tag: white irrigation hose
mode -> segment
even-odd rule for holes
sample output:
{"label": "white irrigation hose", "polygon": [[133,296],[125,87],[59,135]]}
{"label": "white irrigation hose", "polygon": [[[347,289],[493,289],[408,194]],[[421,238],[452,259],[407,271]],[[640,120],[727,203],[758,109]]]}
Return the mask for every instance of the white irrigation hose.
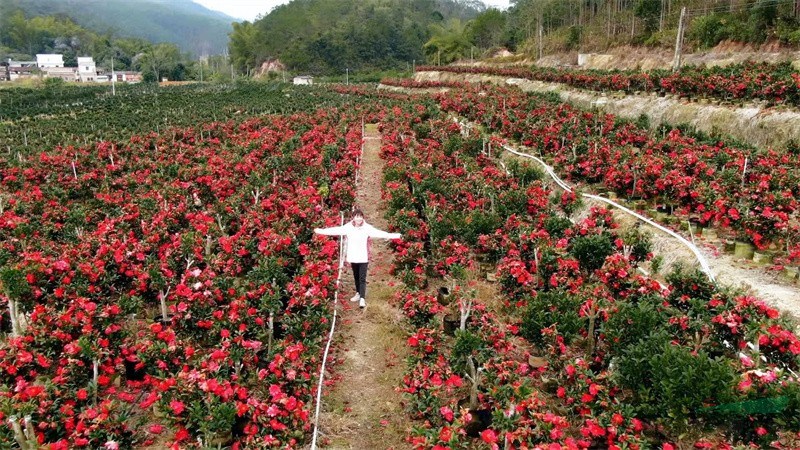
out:
{"label": "white irrigation hose", "polygon": [[[341,276],[344,265],[344,256],[346,245],[346,237],[341,237],[339,244],[339,260],[337,277],[335,285],[336,289],[334,293],[334,312],[320,370],[317,390],[313,432],[312,435],[311,450],[317,450],[316,444],[319,431],[319,417],[321,404],[322,388],[324,380],[324,374],[329,353],[337,320],[337,312],[339,289],[341,282]],[[362,142],[361,151],[357,159],[355,178],[355,185],[357,186],[359,182],[360,165],[363,157],[364,122],[362,118]],[[344,213],[341,212],[340,225],[344,225]]]}
{"label": "white irrigation hose", "polygon": [[[344,264],[343,256],[344,237],[340,239],[339,248],[339,260],[337,277],[335,285],[336,289],[334,293],[334,312],[328,337],[321,365],[317,390],[314,423],[314,427],[312,437],[311,449],[315,450],[318,433],[318,426],[321,403],[322,389],[324,378],[324,374],[328,356],[337,320],[337,314],[338,298],[341,275]],[[344,213],[341,212],[340,225],[344,225]]]}
{"label": "white irrigation hose", "polygon": [[[711,282],[715,282],[715,278],[711,269],[708,263],[697,247],[680,235],[648,218],[613,201],[596,195],[582,193],[581,196],[587,198],[603,202],[613,206],[662,231],[677,239],[692,251],[700,264],[703,271],[707,276]],[[506,144],[502,148],[511,153],[523,157],[533,159],[540,163],[557,184],[563,189],[569,192],[573,190],[562,180],[556,175],[553,169],[538,157],[517,151]]]}

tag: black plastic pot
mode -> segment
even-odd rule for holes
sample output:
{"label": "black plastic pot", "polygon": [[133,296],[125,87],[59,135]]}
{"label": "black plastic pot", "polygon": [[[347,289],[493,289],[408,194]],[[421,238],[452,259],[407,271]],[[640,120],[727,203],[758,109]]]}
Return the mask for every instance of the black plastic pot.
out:
{"label": "black plastic pot", "polygon": [[143,381],[145,377],[146,373],[146,367],[138,361],[131,361],[127,359],[124,359],[123,362],[125,369],[125,377],[127,381]]}
{"label": "black plastic pot", "polygon": [[492,423],[492,415],[490,409],[470,409],[469,412],[472,418],[464,427],[467,436],[475,438],[479,437],[481,433],[490,427]]}
{"label": "black plastic pot", "polygon": [[173,324],[172,323],[173,316],[169,315],[167,316],[167,320],[165,321],[164,322],[163,317],[160,313],[153,317],[153,322],[155,323],[159,323],[165,326]]}
{"label": "black plastic pot", "polygon": [[245,436],[245,429],[246,425],[250,422],[250,416],[246,415],[240,416],[236,415],[234,423],[232,427],[232,437],[235,439]]}
{"label": "black plastic pot", "polygon": [[457,314],[452,313],[446,314],[443,318],[443,332],[447,335],[454,335],[456,330],[460,328],[460,316]]}
{"label": "black plastic pot", "polygon": [[6,333],[10,333],[12,330],[12,326],[8,310],[3,310],[0,314],[0,332]]}
{"label": "black plastic pot", "polygon": [[438,289],[437,294],[437,300],[440,305],[446,306],[451,302],[452,298],[449,289],[445,286],[443,286]]}

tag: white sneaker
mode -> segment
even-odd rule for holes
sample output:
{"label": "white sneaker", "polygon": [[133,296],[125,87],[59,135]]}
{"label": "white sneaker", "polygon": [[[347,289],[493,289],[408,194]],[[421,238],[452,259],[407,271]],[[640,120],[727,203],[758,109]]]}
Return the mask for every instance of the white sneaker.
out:
{"label": "white sneaker", "polygon": [[359,307],[363,309],[364,308],[366,307],[366,302],[364,298],[360,298],[359,301]]}
{"label": "white sneaker", "polygon": [[359,301],[360,297],[360,296],[357,292],[352,298],[351,296],[350,302],[354,302]]}

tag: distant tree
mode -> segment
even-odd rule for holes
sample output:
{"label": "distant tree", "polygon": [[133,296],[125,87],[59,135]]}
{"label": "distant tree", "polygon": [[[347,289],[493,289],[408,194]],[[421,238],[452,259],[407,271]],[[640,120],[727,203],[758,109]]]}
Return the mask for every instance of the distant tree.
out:
{"label": "distant tree", "polygon": [[482,49],[486,49],[502,45],[505,32],[506,18],[502,12],[496,9],[492,8],[480,14],[468,24],[467,28],[468,38],[473,44]]}
{"label": "distant tree", "polygon": [[152,46],[146,50],[136,58],[136,67],[143,72],[152,74],[156,80],[161,80],[162,77],[169,77],[177,65],[181,62],[182,58],[178,47],[174,44],[161,43]]}
{"label": "distant tree", "polygon": [[241,23],[233,23],[233,30],[229,35],[230,40],[228,46],[231,62],[238,70],[243,71],[247,69],[256,67],[258,63],[257,58],[259,51],[259,29],[252,23],[246,21]]}
{"label": "distant tree", "polygon": [[634,12],[636,16],[642,19],[644,26],[644,32],[646,35],[650,35],[658,30],[661,14],[662,4],[662,0],[638,0]]}
{"label": "distant tree", "polygon": [[423,48],[429,62],[439,64],[448,64],[452,62],[465,57],[471,46],[471,44],[465,32],[465,25],[458,19],[454,18],[441,25],[436,24],[431,26],[432,30],[432,37],[424,44]]}
{"label": "distant tree", "polygon": [[32,58],[38,50],[41,37],[38,30],[25,17],[21,10],[17,10],[8,20],[7,25],[8,29],[7,36],[9,46],[27,54]]}

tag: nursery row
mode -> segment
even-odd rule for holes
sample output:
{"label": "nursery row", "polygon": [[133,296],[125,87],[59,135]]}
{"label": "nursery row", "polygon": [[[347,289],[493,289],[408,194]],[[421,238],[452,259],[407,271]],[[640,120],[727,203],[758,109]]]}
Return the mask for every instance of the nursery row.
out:
{"label": "nursery row", "polygon": [[789,61],[775,64],[748,62],[731,66],[710,68],[695,66],[685,67],[676,73],[668,70],[638,71],[620,71],[584,70],[536,67],[529,68],[515,67],[471,66],[416,66],[417,72],[432,71],[500,76],[566,84],[577,88],[600,91],[622,91],[627,93],[654,92],[697,98],[714,98],[726,101],[739,100],[762,100],[772,104],[785,104],[800,107],[800,76]]}
{"label": "nursery row", "polygon": [[132,134],[144,134],[154,131],[160,134],[172,127],[188,127],[207,122],[233,120],[241,121],[260,114],[290,114],[296,112],[308,112],[325,107],[335,107],[341,103],[340,94],[310,86],[303,90],[292,89],[276,83],[238,82],[230,84],[199,84],[161,87],[151,84],[137,85],[119,89],[116,96],[111,96],[108,88],[60,86],[37,89],[16,88],[0,90],[0,103],[2,111],[0,121],[0,152],[8,158],[36,153],[41,149],[68,145],[85,146],[98,141],[126,141]]}
{"label": "nursery row", "polygon": [[[350,207],[354,198],[354,177],[361,146],[361,112],[342,105],[309,113],[206,123],[135,135],[122,142],[101,141],[87,146],[40,148],[20,158],[0,159],[0,297],[3,307],[0,325],[9,336],[0,343],[0,447],[41,448],[130,448],[155,442],[159,446],[180,448],[217,445],[299,447],[306,443],[313,386],[336,277],[337,242],[311,238],[314,227],[338,224],[339,211]],[[315,100],[313,95],[305,98],[305,110]]]}
{"label": "nursery row", "polygon": [[[800,428],[800,388],[796,374],[800,360],[800,343],[789,322],[758,299],[715,287],[701,273],[677,267],[667,278],[669,286],[663,290],[657,281],[638,275],[637,266],[650,258],[648,234],[620,230],[609,211],[602,209],[583,210],[574,195],[553,193],[539,170],[523,162],[510,162],[502,167],[487,155],[485,138],[473,130],[463,130],[422,99],[413,115],[396,108],[381,124],[384,140],[382,153],[387,160],[383,189],[388,219],[404,236],[404,242],[395,244],[394,272],[407,286],[395,298],[408,319],[410,358],[402,387],[414,425],[408,441],[417,449],[498,448],[512,449],[663,448],[694,444],[695,448],[729,448],[738,443],[754,447],[797,448]],[[490,103],[502,100],[491,95],[476,98],[453,94],[440,98],[441,105],[464,113],[469,100],[494,124]],[[480,273],[488,266],[499,282],[488,289]],[[514,104],[516,97],[505,95],[509,114],[532,111]],[[551,120],[557,120],[570,111],[562,107]],[[569,122],[591,120],[582,116]]]}
{"label": "nursery row", "polygon": [[627,199],[643,199],[669,211],[676,211],[704,225],[715,224],[740,240],[753,242],[758,248],[780,250],[786,261],[795,263],[800,257],[800,221],[798,215],[800,192],[800,153],[771,150],[762,151],[694,135],[679,128],[663,127],[653,133],[643,125],[617,119],[612,115],[583,111],[545,96],[525,94],[516,89],[481,86],[466,87],[437,96],[443,109],[462,116],[529,148],[531,152],[548,158],[556,169],[570,179],[587,184],[601,184],[603,191],[612,191]]}

